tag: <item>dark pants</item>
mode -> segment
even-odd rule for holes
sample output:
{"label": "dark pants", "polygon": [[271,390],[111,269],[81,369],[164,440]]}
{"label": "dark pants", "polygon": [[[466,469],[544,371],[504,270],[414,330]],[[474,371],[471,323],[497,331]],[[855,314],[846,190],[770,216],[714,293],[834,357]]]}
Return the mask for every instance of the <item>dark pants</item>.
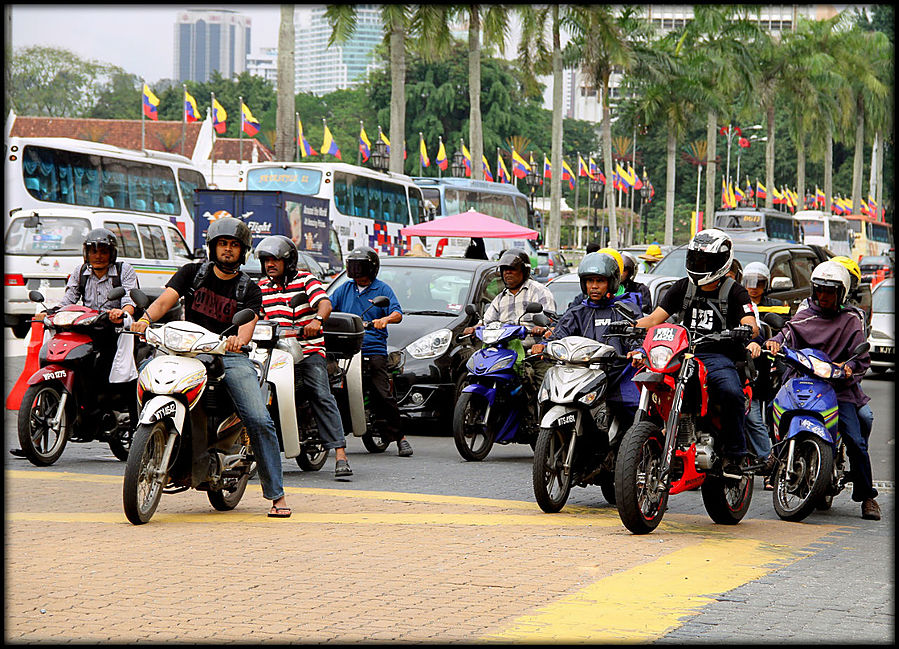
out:
{"label": "dark pants", "polygon": [[368,394],[374,411],[380,418],[385,420],[385,429],[380,432],[384,441],[399,441],[402,437],[400,415],[395,396],[391,388],[390,379],[387,367],[387,355],[370,355],[364,357],[363,387]]}
{"label": "dark pants", "polygon": [[838,402],[839,429],[845,442],[850,465],[853,484],[852,501],[861,502],[868,498],[874,498],[879,494],[873,486],[873,479],[871,463],[868,451],[868,438],[870,434],[870,428],[862,426],[858,414],[858,408],[854,404],[846,402]]}
{"label": "dark pants", "polygon": [[734,457],[749,455],[744,434],[745,412],[745,397],[740,376],[733,361],[723,354],[711,353],[701,353],[696,356],[704,362],[707,372],[707,382],[709,394],[709,403],[717,404],[721,410],[720,418],[722,430],[724,455]]}

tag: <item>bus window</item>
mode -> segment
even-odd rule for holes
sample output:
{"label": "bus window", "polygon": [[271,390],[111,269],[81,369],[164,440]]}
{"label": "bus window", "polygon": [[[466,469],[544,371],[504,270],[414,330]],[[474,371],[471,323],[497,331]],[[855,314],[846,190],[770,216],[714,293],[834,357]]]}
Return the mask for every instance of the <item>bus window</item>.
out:
{"label": "bus window", "polygon": [[157,226],[139,225],[138,228],[146,259],[168,259],[167,247],[163,231],[161,227]]}
{"label": "bus window", "polygon": [[348,181],[353,178],[343,173],[335,173],[333,186],[334,196],[334,204],[338,211],[346,215],[353,215],[352,200],[352,196],[350,190]]}
{"label": "bus window", "polygon": [[352,210],[351,215],[361,217],[369,217],[369,197],[367,183],[366,179],[358,177],[351,177],[350,182],[349,192],[352,198]]}
{"label": "bus window", "polygon": [[468,210],[462,204],[462,197],[461,192],[454,188],[448,188],[445,189],[445,203],[443,213],[445,215],[457,214]]}
{"label": "bus window", "polygon": [[792,218],[786,217],[776,217],[768,215],[766,219],[766,232],[769,238],[791,241],[798,241],[799,232],[798,231],[799,225]]}
{"label": "bus window", "polygon": [[141,254],[140,245],[138,241],[138,235],[134,225],[130,223],[112,222],[106,221],[104,226],[115,234],[121,246],[121,255],[127,257],[140,258]]}
{"label": "bus window", "polygon": [[890,243],[889,229],[886,225],[868,223],[868,238],[879,243]]}
{"label": "bus window", "polygon": [[446,215],[451,213],[444,210],[440,197],[440,192],[438,189],[428,188],[422,188],[421,193],[425,201],[429,201],[436,209],[436,214]]}
{"label": "bus window", "polygon": [[385,198],[385,220],[391,221],[397,223],[408,224],[409,220],[409,210],[405,191],[402,186],[388,183],[383,183],[383,190]]}
{"label": "bus window", "polygon": [[[199,172],[195,170],[185,169],[178,169],[178,180],[185,205],[191,217],[195,217],[194,210],[194,190],[207,188],[205,177]],[[162,213],[175,214],[180,213],[180,209],[176,207],[177,203],[176,193],[172,192],[165,192],[164,199],[160,203]]]}
{"label": "bus window", "polygon": [[413,224],[418,224],[424,220],[424,207],[421,190],[416,187],[408,187],[409,206],[411,214],[411,220]]}
{"label": "bus window", "polygon": [[848,239],[848,229],[846,223],[839,221],[829,221],[830,235],[830,240],[833,242],[846,242]]}
{"label": "bus window", "polygon": [[[364,180],[368,197],[368,218],[375,219],[381,219],[382,215],[382,195],[380,182],[374,179],[365,178]],[[360,178],[358,180],[362,181],[364,179]]]}
{"label": "bus window", "polygon": [[262,168],[250,169],[247,174],[247,189],[254,190],[285,191],[297,194],[313,196],[318,194],[321,184],[322,173],[316,169],[268,167],[270,168]]}

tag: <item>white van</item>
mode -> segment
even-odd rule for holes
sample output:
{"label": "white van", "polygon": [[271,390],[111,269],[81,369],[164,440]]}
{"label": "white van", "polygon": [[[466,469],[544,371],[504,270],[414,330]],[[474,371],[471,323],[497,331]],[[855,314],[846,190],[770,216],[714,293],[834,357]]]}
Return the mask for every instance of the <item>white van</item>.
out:
{"label": "white van", "polygon": [[5,285],[6,301],[3,324],[12,328],[14,335],[25,338],[37,306],[27,298],[29,290],[38,290],[44,294],[46,305],[51,306],[59,303],[64,295],[67,279],[83,262],[82,243],[89,230],[102,227],[115,233],[118,240],[117,260],[129,263],[136,271],[140,288],[157,295],[177,269],[194,258],[175,224],[166,218],[122,210],[93,210],[66,208],[43,208],[36,210],[14,210],[5,220]]}

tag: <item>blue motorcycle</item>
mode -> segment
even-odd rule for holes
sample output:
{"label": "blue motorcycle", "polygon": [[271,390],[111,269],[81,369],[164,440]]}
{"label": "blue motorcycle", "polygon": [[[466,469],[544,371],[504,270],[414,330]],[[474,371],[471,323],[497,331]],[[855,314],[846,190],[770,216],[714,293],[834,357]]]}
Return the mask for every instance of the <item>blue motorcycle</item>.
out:
{"label": "blue motorcycle", "polygon": [[[528,336],[529,330],[525,325],[495,322],[475,329],[474,335],[483,342],[483,347],[472,354],[466,365],[468,372],[466,383],[455,405],[453,421],[453,435],[456,447],[462,457],[468,461],[481,461],[488,455],[494,443],[507,444],[513,442],[535,445],[538,431],[535,408],[537,386],[533,385],[533,371],[530,365],[531,360],[540,356],[525,356],[520,342]],[[535,314],[534,323],[546,327],[549,323],[539,303],[529,303],[525,312]],[[466,312],[470,315],[477,316],[474,305],[467,305]]]}
{"label": "blue motorcycle", "polygon": [[[831,382],[846,378],[843,369],[822,352],[811,348],[796,350],[784,346],[778,354],[767,353],[801,374],[784,382],[773,401],[774,452],[778,460],[773,479],[773,502],[775,511],[781,519],[796,522],[803,520],[816,508],[826,509],[832,500],[845,486],[846,448],[838,429],[838,402]],[[849,361],[865,353],[869,348],[868,342],[858,345]]]}

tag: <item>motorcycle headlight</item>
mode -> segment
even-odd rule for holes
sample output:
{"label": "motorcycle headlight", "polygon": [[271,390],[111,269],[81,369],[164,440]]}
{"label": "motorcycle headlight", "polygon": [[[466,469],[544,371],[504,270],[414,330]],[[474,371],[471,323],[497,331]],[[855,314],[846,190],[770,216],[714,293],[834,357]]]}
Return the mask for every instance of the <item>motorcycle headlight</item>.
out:
{"label": "motorcycle headlight", "polygon": [[550,342],[547,347],[546,350],[549,356],[558,360],[565,361],[569,360],[567,348],[562,342]]}
{"label": "motorcycle headlight", "polygon": [[501,359],[492,365],[488,371],[490,373],[498,371],[512,367],[516,361],[516,357],[510,355]]}
{"label": "motorcycle headlight", "polygon": [[163,343],[158,330],[148,327],[144,333],[145,338],[148,344],[157,346]]}
{"label": "motorcycle headlight", "polygon": [[481,333],[481,339],[486,344],[491,344],[497,341],[503,334],[503,326],[493,327],[489,325],[483,329]]}
{"label": "motorcycle headlight", "polygon": [[652,349],[649,355],[650,364],[653,368],[662,369],[665,367],[673,355],[673,350],[666,347],[660,346]]}
{"label": "motorcycle headlight", "polygon": [[831,378],[833,373],[833,366],[829,363],[823,361],[814,357],[809,357],[814,374],[819,377],[827,379]]}
{"label": "motorcycle headlight", "polygon": [[406,347],[406,351],[413,357],[419,359],[433,358],[441,355],[446,352],[450,345],[452,338],[452,332],[448,329],[439,329],[416,340]]}
{"label": "motorcycle headlight", "polygon": [[599,395],[599,391],[593,391],[584,395],[577,400],[586,405],[591,405],[597,399]]}
{"label": "motorcycle headlight", "polygon": [[166,328],[164,335],[164,343],[166,347],[173,351],[180,352],[186,352],[190,351],[195,343],[201,338],[203,334],[199,332],[194,332],[179,330],[175,328]]}
{"label": "motorcycle headlight", "polygon": [[[65,326],[72,325],[76,320],[84,315],[84,312],[80,311],[61,311],[52,316],[51,323],[56,326]],[[93,319],[86,319],[82,324],[89,324]]]}
{"label": "motorcycle headlight", "polygon": [[274,336],[275,327],[268,324],[257,323],[254,328],[252,339],[256,341],[263,342],[271,341]]}

